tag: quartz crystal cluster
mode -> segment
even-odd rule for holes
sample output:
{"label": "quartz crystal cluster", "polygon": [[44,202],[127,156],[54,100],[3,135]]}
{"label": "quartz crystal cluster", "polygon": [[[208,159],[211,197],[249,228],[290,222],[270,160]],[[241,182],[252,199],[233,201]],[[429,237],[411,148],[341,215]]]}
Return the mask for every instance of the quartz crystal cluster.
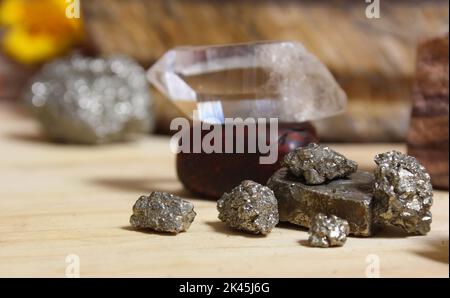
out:
{"label": "quartz crystal cluster", "polygon": [[241,44],[212,46],[181,47],[170,50],[148,70],[148,79],[158,90],[171,100],[187,115],[192,116],[192,111],[197,110],[197,117],[204,122],[223,123],[225,118],[278,118],[280,122],[301,122],[318,119],[334,115],[343,111],[346,105],[347,99],[345,94],[326,67],[300,43],[287,41],[270,41]]}
{"label": "quartz crystal cluster", "polygon": [[325,247],[342,246],[345,244],[349,230],[349,226],[347,221],[333,215],[329,216],[319,213],[312,220],[310,226],[308,242],[311,246],[316,247]]}
{"label": "quartz crystal cluster", "polygon": [[149,131],[153,124],[152,105],[144,70],[136,63],[128,58],[122,57],[112,57],[108,59],[73,56],[73,57],[57,60],[48,64],[33,78],[26,98],[36,116],[50,137],[60,141],[77,143],[94,144],[126,140],[135,134]]}
{"label": "quartz crystal cluster", "polygon": [[378,221],[390,225],[399,226],[409,233],[426,234],[430,231],[430,226],[432,219],[430,208],[433,202],[433,191],[430,176],[425,169],[414,157],[406,155],[396,151],[392,151],[379,154],[375,157],[375,162],[377,166],[375,170],[375,182],[374,187],[375,203],[375,210]]}
{"label": "quartz crystal cluster", "polygon": [[304,147],[300,147],[287,154],[284,159],[283,165],[286,166],[293,175],[304,178],[305,183],[314,185],[319,184],[338,178],[344,178],[355,172],[358,167],[357,163],[346,158],[343,155],[336,152],[327,146],[311,143]]}
{"label": "quartz crystal cluster", "polygon": [[141,196],[136,202],[133,207],[133,214],[130,219],[131,226],[135,228],[148,229],[160,232],[164,232],[177,233],[185,231],[189,228],[196,215],[193,204],[174,195],[169,193],[155,191],[148,196]]}
{"label": "quartz crystal cluster", "polygon": [[236,187],[230,192],[223,195],[217,203],[217,208],[219,212],[219,219],[232,228],[255,234],[268,234],[278,224],[279,220],[277,201],[272,190],[264,186],[252,181],[246,180]]}

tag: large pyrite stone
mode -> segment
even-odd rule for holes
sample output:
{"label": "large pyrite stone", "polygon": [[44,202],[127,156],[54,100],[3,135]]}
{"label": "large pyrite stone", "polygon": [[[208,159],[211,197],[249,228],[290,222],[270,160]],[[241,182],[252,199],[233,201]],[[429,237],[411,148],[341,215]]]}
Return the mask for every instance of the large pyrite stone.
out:
{"label": "large pyrite stone", "polygon": [[250,180],[246,180],[236,187],[230,192],[224,194],[217,202],[217,208],[219,212],[219,219],[227,224],[229,227],[250,233],[266,235],[277,225],[279,221],[277,201],[272,190],[267,187]]}
{"label": "large pyrite stone", "polygon": [[414,157],[403,154],[397,151],[391,151],[384,153],[378,154],[375,158],[376,167],[375,174],[374,195],[376,199],[374,208],[377,220],[384,224],[402,227],[406,232],[424,235],[430,231],[430,227],[432,220],[432,214],[430,210],[433,203],[433,190],[430,176],[422,165]]}
{"label": "large pyrite stone", "polygon": [[347,179],[340,179],[334,180],[326,184],[316,185],[307,185],[298,178],[289,173],[286,168],[282,168],[273,175],[269,180],[267,186],[273,190],[278,201],[280,221],[285,221],[305,227],[309,227],[312,219],[319,213],[323,213],[326,215],[335,215],[348,221],[350,228],[350,234],[358,236],[371,236],[373,227],[373,202],[372,189],[374,181],[374,177],[371,173],[359,171],[353,174]]}

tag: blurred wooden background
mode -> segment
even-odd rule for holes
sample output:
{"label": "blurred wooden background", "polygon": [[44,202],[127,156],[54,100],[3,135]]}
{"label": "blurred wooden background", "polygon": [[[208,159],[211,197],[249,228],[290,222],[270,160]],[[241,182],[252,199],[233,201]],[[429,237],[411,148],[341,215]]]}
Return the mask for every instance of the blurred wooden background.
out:
{"label": "blurred wooden background", "polygon": [[[448,30],[449,16],[449,2],[445,0],[381,0],[381,19],[367,19],[365,12],[368,4],[363,0],[258,0],[239,1],[235,0],[98,0],[92,1],[82,0],[83,16],[91,46],[103,55],[127,54],[135,58],[147,68],[171,47],[182,45],[217,44],[269,39],[287,39],[301,41],[329,67],[349,96],[350,101],[346,114],[316,124],[322,139],[328,141],[403,141],[409,124],[411,84],[414,74],[416,46],[421,38],[436,35]],[[22,68],[10,73],[9,68],[16,69],[16,65],[0,55],[0,97],[10,97],[21,85],[21,78],[31,71]],[[159,131],[167,131],[169,119],[179,114],[176,109],[165,102],[159,94],[155,92],[159,119]]]}
{"label": "blurred wooden background", "polygon": [[258,1],[154,0],[98,0],[83,2],[88,32],[102,54],[128,53],[145,65],[149,65],[169,49],[178,45],[216,44],[268,39],[291,39],[301,41],[329,67],[350,97],[350,103],[347,114],[316,124],[323,139],[335,141],[403,141],[407,129],[410,110],[410,86],[414,71],[416,44],[420,38],[440,33],[448,27],[448,1],[423,1],[381,0],[381,19],[368,19],[365,14],[367,5],[364,0],[302,1],[274,1],[262,0]]}

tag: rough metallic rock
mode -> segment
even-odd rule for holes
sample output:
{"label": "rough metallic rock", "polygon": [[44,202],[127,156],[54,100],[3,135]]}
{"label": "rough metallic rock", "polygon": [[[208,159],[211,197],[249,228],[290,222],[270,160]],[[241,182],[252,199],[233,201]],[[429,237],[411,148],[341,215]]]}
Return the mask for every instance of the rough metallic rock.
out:
{"label": "rough metallic rock", "polygon": [[305,227],[309,227],[312,218],[318,213],[323,213],[326,215],[335,215],[348,221],[350,228],[350,234],[361,236],[370,236],[373,232],[373,199],[372,190],[374,181],[374,177],[371,173],[359,171],[353,174],[347,179],[338,179],[322,185],[307,185],[288,172],[287,168],[282,168],[273,175],[269,180],[267,186],[273,190],[278,202],[280,221],[285,221]]}
{"label": "rough metallic rock", "polygon": [[230,192],[223,195],[217,203],[217,208],[219,212],[219,219],[232,228],[255,234],[268,234],[278,224],[279,220],[277,201],[272,190],[262,185],[252,181],[246,180],[236,187]]}
{"label": "rough metallic rock", "polygon": [[126,140],[135,134],[149,131],[153,124],[152,105],[144,70],[136,63],[126,57],[114,57],[107,59],[97,59],[74,56],[73,57],[54,61],[44,66],[42,70],[32,79],[26,98],[34,113],[50,137],[56,140],[75,143],[94,144]]}
{"label": "rough metallic rock", "polygon": [[155,191],[150,194],[150,196],[141,196],[136,202],[133,207],[133,214],[130,219],[131,226],[135,228],[148,229],[161,232],[177,233],[188,230],[196,215],[193,204],[169,193]]}
{"label": "rough metallic rock", "polygon": [[306,146],[298,148],[286,155],[284,159],[283,165],[287,167],[291,173],[296,176],[304,178],[305,182],[313,185],[320,184],[338,178],[344,178],[357,171],[358,166],[356,162],[350,160],[326,146],[313,143]]}
{"label": "rough metallic rock", "polygon": [[414,157],[403,154],[397,151],[391,151],[386,153],[378,154],[375,158],[375,162],[377,166],[374,173],[375,174],[374,195],[375,199],[375,212],[377,220],[382,223],[390,225],[399,226],[409,233],[422,234],[427,234],[430,230],[430,226],[432,219],[432,215],[430,211],[433,201],[433,191],[430,176],[425,169]]}
{"label": "rough metallic rock", "polygon": [[312,220],[310,225],[308,242],[311,246],[318,247],[324,247],[343,246],[345,243],[350,230],[348,222],[334,215],[326,216],[325,214],[319,213]]}

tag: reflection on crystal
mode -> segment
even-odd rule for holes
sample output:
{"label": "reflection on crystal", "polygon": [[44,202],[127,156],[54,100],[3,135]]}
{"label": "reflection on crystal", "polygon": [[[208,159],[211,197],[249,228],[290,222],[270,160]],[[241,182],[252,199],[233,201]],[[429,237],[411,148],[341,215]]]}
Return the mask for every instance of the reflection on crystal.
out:
{"label": "reflection on crystal", "polygon": [[224,118],[271,117],[288,122],[300,122],[319,119],[342,112],[346,104],[346,96],[329,71],[318,59],[297,42],[260,42],[253,43],[218,46],[181,47],[170,50],[149,70],[148,77],[158,90],[170,99],[188,116],[192,116],[193,110],[198,109],[200,120],[215,119],[223,124]]}

